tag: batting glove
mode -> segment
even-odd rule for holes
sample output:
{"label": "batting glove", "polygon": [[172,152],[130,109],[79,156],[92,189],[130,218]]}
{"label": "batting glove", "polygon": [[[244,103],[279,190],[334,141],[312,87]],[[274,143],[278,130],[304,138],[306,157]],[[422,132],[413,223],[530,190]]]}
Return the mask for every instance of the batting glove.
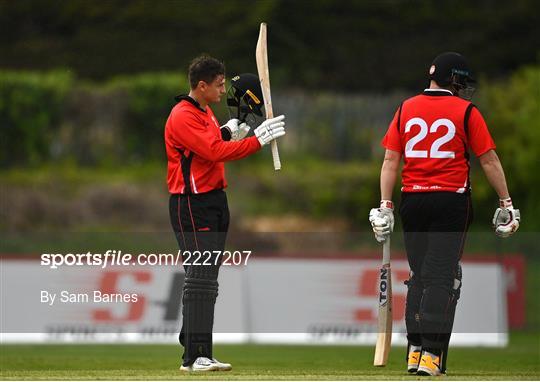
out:
{"label": "batting glove", "polygon": [[394,226],[393,203],[388,200],[382,200],[380,203],[380,207],[371,209],[369,216],[369,220],[372,226],[375,237],[378,242],[385,242],[390,235],[393,230]]}
{"label": "batting glove", "polygon": [[273,140],[282,136],[285,135],[285,122],[283,122],[285,115],[280,115],[280,116],[266,120],[259,126],[254,130],[255,135],[259,141],[262,147],[263,146],[269,143]]}
{"label": "batting glove", "polygon": [[519,209],[514,209],[513,207],[511,198],[506,199],[500,199],[499,202],[500,206],[495,212],[492,222],[495,232],[497,236],[505,238],[510,236],[518,230],[520,222],[520,213]]}
{"label": "batting glove", "polygon": [[244,122],[241,122],[237,119],[230,119],[225,125],[221,127],[227,129],[230,133],[232,141],[237,141],[243,139],[248,133],[251,127]]}

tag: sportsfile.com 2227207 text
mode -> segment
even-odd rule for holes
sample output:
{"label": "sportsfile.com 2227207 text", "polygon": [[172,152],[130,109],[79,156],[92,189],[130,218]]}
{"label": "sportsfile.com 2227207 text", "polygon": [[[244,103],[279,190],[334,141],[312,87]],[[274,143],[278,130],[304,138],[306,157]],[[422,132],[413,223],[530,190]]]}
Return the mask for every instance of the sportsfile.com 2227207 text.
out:
{"label": "sportsfile.com 2227207 text", "polygon": [[129,253],[124,253],[120,250],[108,250],[104,253],[93,253],[89,251],[85,253],[70,253],[62,254],[58,253],[54,254],[47,253],[41,254],[41,266],[47,266],[51,269],[57,269],[63,266],[97,266],[103,269],[110,266],[189,266],[193,265],[198,266],[205,266],[221,264],[223,266],[236,266],[247,265],[249,259],[252,253],[250,250],[236,251],[185,251],[179,250],[176,254],[164,253],[142,253],[138,255],[133,255]]}

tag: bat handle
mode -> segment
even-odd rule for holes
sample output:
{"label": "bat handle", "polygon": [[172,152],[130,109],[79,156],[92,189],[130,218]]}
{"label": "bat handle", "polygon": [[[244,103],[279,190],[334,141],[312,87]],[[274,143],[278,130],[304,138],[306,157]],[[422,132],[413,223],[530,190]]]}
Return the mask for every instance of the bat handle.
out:
{"label": "bat handle", "polygon": [[277,141],[274,139],[271,143],[271,148],[274,166],[274,169],[277,171],[281,169],[281,165],[278,148]]}
{"label": "bat handle", "polygon": [[388,236],[384,242],[383,245],[383,257],[382,261],[383,265],[391,263],[390,262],[390,236]]}

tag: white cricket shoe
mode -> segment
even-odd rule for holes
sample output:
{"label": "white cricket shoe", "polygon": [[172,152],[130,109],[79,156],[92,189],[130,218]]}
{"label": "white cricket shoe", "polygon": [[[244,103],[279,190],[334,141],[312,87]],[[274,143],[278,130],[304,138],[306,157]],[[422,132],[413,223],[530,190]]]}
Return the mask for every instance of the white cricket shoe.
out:
{"label": "white cricket shoe", "polygon": [[219,361],[215,358],[211,359],[217,364],[219,368],[218,370],[221,371],[228,371],[232,370],[232,365],[229,363],[224,363]]}
{"label": "white cricket shoe", "polygon": [[191,372],[215,371],[220,371],[219,364],[213,360],[206,357],[198,357],[192,365],[186,366],[183,365],[180,367],[180,371]]}

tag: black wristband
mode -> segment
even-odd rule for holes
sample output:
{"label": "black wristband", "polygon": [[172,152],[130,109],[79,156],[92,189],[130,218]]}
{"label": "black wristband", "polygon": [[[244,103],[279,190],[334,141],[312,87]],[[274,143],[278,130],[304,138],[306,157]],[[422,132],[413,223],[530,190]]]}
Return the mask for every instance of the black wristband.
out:
{"label": "black wristband", "polygon": [[221,135],[223,140],[226,141],[230,141],[232,137],[229,129],[225,127],[221,127]]}

